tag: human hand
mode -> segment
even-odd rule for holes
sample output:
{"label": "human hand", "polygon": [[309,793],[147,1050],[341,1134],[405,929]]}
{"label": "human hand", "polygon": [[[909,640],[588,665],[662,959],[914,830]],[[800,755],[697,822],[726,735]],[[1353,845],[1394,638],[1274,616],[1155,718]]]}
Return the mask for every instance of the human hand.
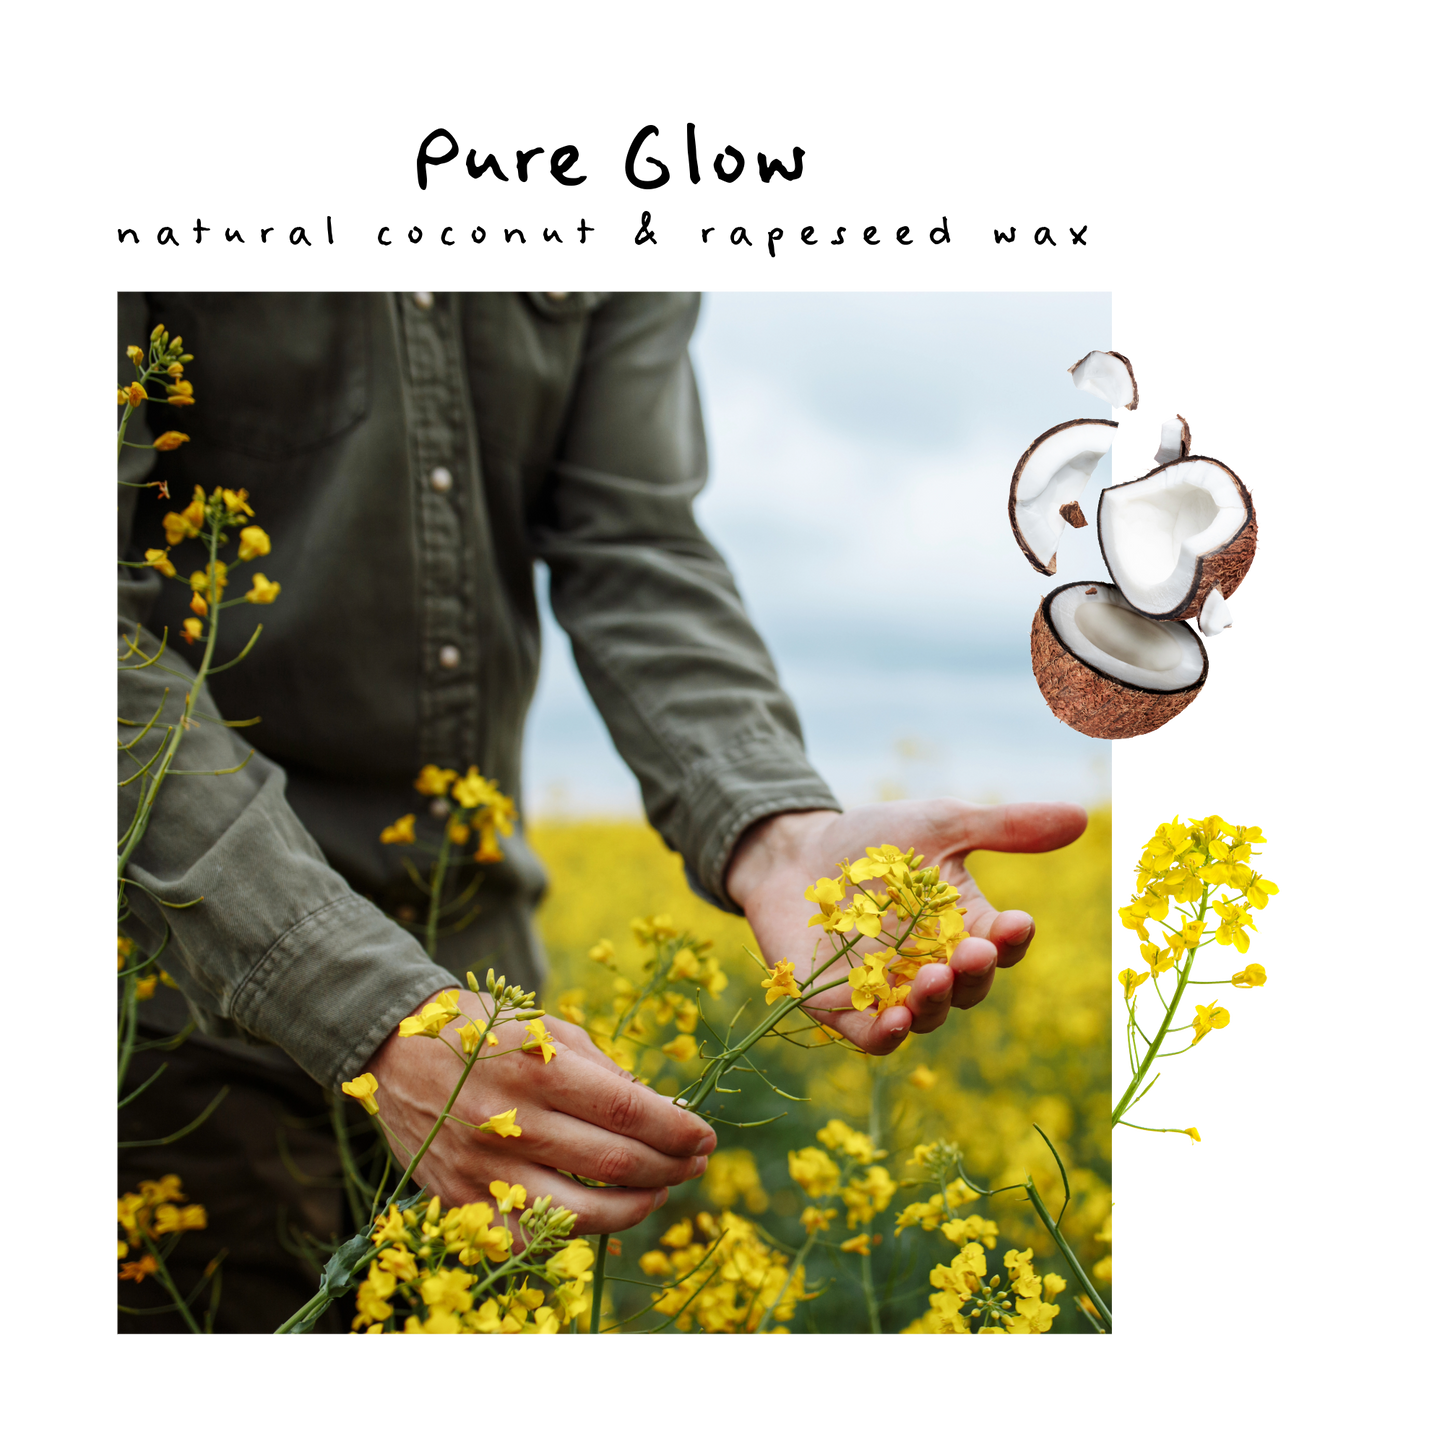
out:
{"label": "human hand", "polygon": [[[1007,852],[1044,852],[1066,845],[1083,833],[1088,816],[1078,805],[1041,803],[983,806],[945,799],[877,804],[839,812],[819,811],[779,814],[761,821],[745,832],[735,850],[725,879],[729,894],[743,908],[768,964],[789,957],[803,977],[820,932],[806,927],[814,910],[803,894],[819,877],[834,875],[842,858],[860,859],[866,847],[886,844],[915,849],[959,891],[968,936],[955,951],[948,965],[928,963],[919,969],[906,1002],[874,1015],[853,1010],[846,985],[820,994],[806,1010],[869,1053],[886,1054],[899,1046],[909,1031],[929,1032],[943,1024],[951,1007],[970,1008],[987,996],[997,967],[1010,967],[1024,956],[1035,932],[1032,917],[1016,909],[998,913],[981,893],[963,861],[976,848]],[[849,963],[843,959],[823,978],[845,979]],[[827,935],[820,958],[836,950],[834,935]]]}
{"label": "human hand", "polygon": [[[515,1107],[520,1136],[501,1138],[448,1120],[416,1169],[415,1179],[441,1197],[444,1208],[487,1199],[493,1179],[524,1186],[530,1201],[543,1194],[578,1214],[577,1234],[620,1232],[637,1224],[667,1199],[667,1187],[701,1175],[717,1138],[704,1121],[633,1079],[598,1050],[583,1029],[549,1017],[543,1020],[555,1041],[555,1055],[545,1063],[540,1051],[514,1052],[528,1038],[525,1024],[514,1022],[497,1025],[498,1046],[485,1048],[450,1112],[475,1125]],[[379,1084],[374,1101],[404,1164],[417,1151],[445,1107],[463,1065],[443,1040],[461,1047],[450,1024],[439,1037],[390,1035],[367,1066]],[[484,1021],[491,1001],[462,990],[459,1001],[464,1013]],[[592,1189],[560,1174],[559,1169],[621,1187]]]}

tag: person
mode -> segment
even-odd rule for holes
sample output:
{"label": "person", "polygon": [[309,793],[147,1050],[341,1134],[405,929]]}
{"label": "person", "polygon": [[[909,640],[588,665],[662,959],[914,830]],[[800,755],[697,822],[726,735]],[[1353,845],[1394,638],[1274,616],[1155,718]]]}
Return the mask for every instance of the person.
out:
{"label": "person", "polygon": [[[272,542],[266,572],[283,585],[252,651],[209,683],[128,872],[133,911],[126,928],[147,952],[168,938],[162,962],[179,987],[142,1005],[145,1041],[167,1049],[168,1076],[121,1113],[123,1185],[174,1171],[211,1213],[206,1237],[182,1238],[175,1271],[192,1279],[220,1244],[229,1250],[218,1329],[271,1329],[314,1290],[316,1256],[304,1242],[344,1234],[326,1092],[369,1070],[383,1120],[410,1149],[433,1123],[456,1080],[452,1055],[398,1037],[397,1023],[488,959],[513,983],[540,988],[546,965],[531,918],[546,878],[521,829],[475,879],[478,918],[429,957],[401,919],[417,898],[397,850],[379,842],[380,826],[417,806],[411,780],[424,764],[480,772],[517,795],[524,724],[541,648],[533,564],[548,567],[552,608],[619,752],[637,777],[649,821],[684,860],[693,889],[721,909],[745,915],[768,959],[808,956],[806,885],[880,840],[918,848],[963,890],[970,933],[948,964],[923,967],[905,1006],[824,1016],[862,1049],[881,1054],[985,997],[996,970],[1022,959],[1034,931],[1027,914],[992,910],[965,871],[971,848],[1042,852],[1073,840],[1084,828],[1083,810],[1058,803],[985,808],[945,799],[843,810],[806,758],[798,719],[722,559],[697,527],[691,506],[707,474],[703,426],[688,350],[700,298],[662,293],[148,294],[120,298],[121,352],[160,324],[184,338],[196,400],[181,450],[124,449],[123,482],[165,481],[167,490],[121,487],[120,556],[133,562],[166,545],[164,518],[198,487],[243,489]],[[706,1168],[714,1131],[620,1071],[578,1027],[550,1019],[557,1057],[515,1054],[474,1072],[457,1110],[478,1119],[514,1106],[523,1136],[505,1141],[444,1128],[416,1177],[450,1204],[480,1197],[498,1176],[578,1211],[578,1232],[620,1232]],[[185,689],[187,591],[143,568],[121,567],[120,631],[152,651],[166,638],[166,666],[121,671],[120,716],[174,720]],[[167,1142],[225,1086],[227,1097],[184,1141]],[[237,657],[250,628],[222,633],[217,661]],[[152,1316],[123,1315],[122,1328],[168,1327]],[[422,808],[418,836],[442,826]],[[200,1029],[174,1046],[188,1018]]]}

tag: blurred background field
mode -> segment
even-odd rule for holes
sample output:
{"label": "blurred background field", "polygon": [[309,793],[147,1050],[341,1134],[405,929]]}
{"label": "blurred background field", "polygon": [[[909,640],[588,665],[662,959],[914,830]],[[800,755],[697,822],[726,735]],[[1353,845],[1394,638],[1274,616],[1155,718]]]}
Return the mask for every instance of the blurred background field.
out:
{"label": "blurred background field", "polygon": [[[815,1143],[817,1130],[836,1117],[865,1132],[875,1123],[886,1168],[900,1181],[913,1176],[906,1164],[917,1143],[943,1138],[961,1144],[970,1176],[994,1188],[1032,1173],[1053,1213],[1063,1202],[1059,1172],[1032,1125],[1044,1127],[1068,1168],[1075,1197],[1064,1220],[1066,1236],[1106,1293],[1109,1279],[1109,813],[1099,809],[1081,840],[1058,853],[1032,856],[974,853],[971,868],[992,904],[1031,911],[1039,932],[1024,964],[998,974],[990,998],[931,1035],[913,1037],[891,1058],[873,1061],[835,1046],[810,1049],[770,1040],[753,1054],[775,1085],[807,1102],[781,1099],[757,1080],[718,1103],[718,1114],[737,1123],[785,1115],[759,1129],[719,1126],[719,1151],[703,1179],[675,1189],[663,1211],[621,1239],[623,1254],[609,1261],[609,1274],[641,1281],[638,1262],[668,1228],[700,1210],[730,1209],[757,1222],[764,1238],[795,1249],[805,1238],[799,1216],[808,1201],[789,1177],[787,1153]],[[680,859],[641,821],[560,819],[532,823],[528,831],[553,880],[539,920],[552,964],[546,1006],[610,1041],[627,981],[641,982],[644,953],[629,929],[632,918],[661,915],[705,941],[729,981],[718,999],[702,992],[703,1016],[720,1029],[746,1000],[743,1023],[761,1016],[760,972],[745,950],[756,948],[745,922],[702,903],[686,886]],[[910,1229],[895,1241],[895,1215],[931,1191],[904,1187],[870,1225],[882,1237],[870,1258],[884,1332],[900,1331],[928,1308],[928,1270],[956,1252],[940,1233]],[[787,1323],[791,1331],[867,1331],[859,1256],[816,1246],[808,1260],[808,1279],[825,1287]],[[1033,1247],[1039,1273],[1066,1271],[1020,1192],[967,1205],[1000,1225],[988,1263],[1001,1274],[1004,1249]],[[645,1040],[622,1040],[636,1073],[671,1095],[699,1072],[699,1062],[673,1059],[657,1048],[678,1032],[653,1021]],[[608,1307],[620,1318],[649,1304],[645,1285],[611,1285]],[[1055,1332],[1089,1331],[1069,1292],[1061,1298]],[[588,953],[604,937],[617,948],[612,968],[591,960]],[[826,1237],[835,1246],[850,1233],[839,1219]],[[655,1327],[664,1321],[653,1313],[628,1328]],[[706,1024],[695,1035],[706,1047]]]}

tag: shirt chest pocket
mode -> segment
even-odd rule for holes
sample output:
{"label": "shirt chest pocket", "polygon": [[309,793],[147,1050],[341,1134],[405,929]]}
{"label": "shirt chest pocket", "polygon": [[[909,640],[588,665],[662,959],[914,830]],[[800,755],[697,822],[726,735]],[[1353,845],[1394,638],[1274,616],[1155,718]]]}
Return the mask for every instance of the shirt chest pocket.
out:
{"label": "shirt chest pocket", "polygon": [[148,298],[151,316],[182,337],[196,360],[190,370],[197,394],[196,437],[213,447],[265,460],[279,460],[334,440],[366,418],[371,398],[372,297],[359,293],[152,293]]}

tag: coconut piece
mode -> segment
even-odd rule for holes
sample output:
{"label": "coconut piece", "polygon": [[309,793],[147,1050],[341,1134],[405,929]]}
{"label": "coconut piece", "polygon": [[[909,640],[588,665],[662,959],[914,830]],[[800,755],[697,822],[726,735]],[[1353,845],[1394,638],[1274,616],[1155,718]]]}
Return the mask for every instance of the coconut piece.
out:
{"label": "coconut piece", "polygon": [[1156,730],[1189,705],[1202,689],[1208,673],[1207,653],[1197,634],[1184,623],[1146,618],[1131,609],[1119,589],[1104,582],[1075,582],[1058,587],[1041,601],[1032,624],[1031,648],[1035,678],[1052,712],[1074,730],[1101,739],[1125,739]]}
{"label": "coconut piece", "polygon": [[1077,501],[1070,501],[1059,508],[1059,513],[1063,520],[1076,529],[1086,528],[1088,524],[1087,519]]}
{"label": "coconut piece", "polygon": [[1118,423],[1088,417],[1058,424],[1035,439],[1018,462],[1013,475],[1009,497],[1009,517],[1015,539],[1034,568],[1045,575],[1054,574],[1057,543],[1064,529],[1063,509],[1076,500],[1091,477],[1100,458],[1110,449]]}
{"label": "coconut piece", "polygon": [[1113,406],[1132,411],[1138,407],[1138,392],[1133,370],[1128,358],[1117,352],[1094,350],[1068,368],[1076,387],[1109,402]]}
{"label": "coconut piece", "polygon": [[1176,418],[1163,422],[1161,430],[1161,444],[1155,455],[1156,462],[1165,463],[1181,459],[1189,454],[1192,440],[1188,422],[1181,416],[1176,414]]}
{"label": "coconut piece", "polygon": [[1204,603],[1199,616],[1198,623],[1201,633],[1206,636],[1214,636],[1232,627],[1232,615],[1220,592],[1216,588],[1209,593]]}
{"label": "coconut piece", "polygon": [[1252,497],[1232,470],[1214,459],[1187,456],[1159,467],[1139,479],[1107,488],[1101,493],[1097,521],[1100,547],[1111,576],[1131,607],[1142,614],[1161,620],[1198,617],[1210,592],[1217,589],[1223,598],[1232,595],[1248,571],[1256,548],[1257,522]]}

